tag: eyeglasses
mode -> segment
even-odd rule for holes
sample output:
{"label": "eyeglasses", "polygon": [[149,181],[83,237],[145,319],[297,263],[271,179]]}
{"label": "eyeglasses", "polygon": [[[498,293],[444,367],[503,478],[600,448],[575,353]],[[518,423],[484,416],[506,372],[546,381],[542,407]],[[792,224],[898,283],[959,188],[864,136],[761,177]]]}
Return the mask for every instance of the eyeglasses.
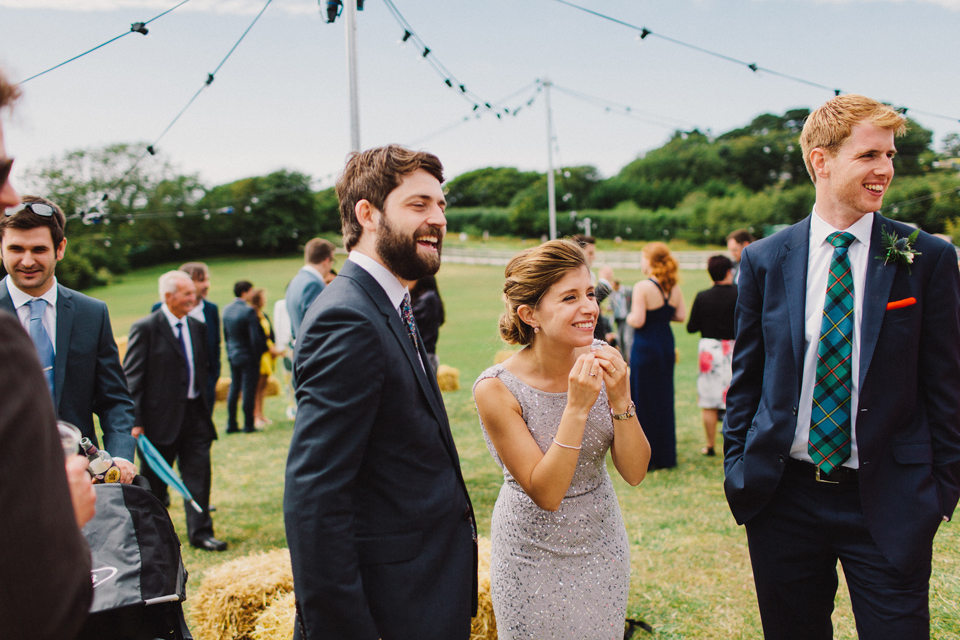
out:
{"label": "eyeglasses", "polygon": [[6,184],[8,178],[11,171],[14,160],[13,158],[7,158],[0,161],[0,189]]}
{"label": "eyeglasses", "polygon": [[35,203],[22,203],[16,207],[6,209],[5,214],[6,217],[10,217],[19,213],[24,210],[27,210],[37,215],[44,217],[53,217],[55,210],[52,206],[42,203]]}

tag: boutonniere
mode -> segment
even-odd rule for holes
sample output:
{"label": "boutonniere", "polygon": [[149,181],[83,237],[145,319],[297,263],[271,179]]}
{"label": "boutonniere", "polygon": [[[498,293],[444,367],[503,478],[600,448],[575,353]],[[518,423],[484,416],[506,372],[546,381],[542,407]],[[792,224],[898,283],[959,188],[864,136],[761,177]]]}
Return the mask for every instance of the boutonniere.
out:
{"label": "boutonniere", "polygon": [[907,237],[900,237],[894,232],[888,232],[885,226],[881,229],[882,239],[882,245],[883,255],[877,257],[877,259],[883,259],[885,264],[904,265],[908,267],[908,273],[911,272],[909,267],[921,253],[915,250],[913,245],[919,234],[919,229],[916,230]]}

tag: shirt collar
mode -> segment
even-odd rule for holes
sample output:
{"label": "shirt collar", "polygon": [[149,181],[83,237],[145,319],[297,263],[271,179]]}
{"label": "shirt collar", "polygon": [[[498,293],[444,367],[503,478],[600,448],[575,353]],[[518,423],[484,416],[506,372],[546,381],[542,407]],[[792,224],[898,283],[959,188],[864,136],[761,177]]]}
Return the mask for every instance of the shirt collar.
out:
{"label": "shirt collar", "polygon": [[205,324],[204,308],[205,300],[200,299],[193,309],[190,310],[187,315],[192,317]]}
{"label": "shirt collar", "polygon": [[[12,302],[16,310],[29,302],[35,298],[27,294],[18,288],[13,282],[9,275],[4,278]],[[48,305],[55,309],[58,298],[58,285],[55,275],[53,278],[53,284],[48,291],[38,297],[47,301]]]}
{"label": "shirt collar", "polygon": [[378,282],[385,292],[394,308],[398,310],[403,299],[408,293],[408,291],[394,274],[381,264],[371,257],[356,250],[352,250],[349,255],[348,258],[371,275]]}
{"label": "shirt collar", "polygon": [[317,269],[310,265],[305,265],[300,269],[307,271],[312,274],[316,276],[323,283],[323,274]]}
{"label": "shirt collar", "polygon": [[[170,310],[166,304],[167,303],[163,303],[160,308],[170,325],[173,330],[176,330],[177,325],[181,322]],[[187,324],[186,319],[185,321],[186,315],[183,323],[185,327]]]}
{"label": "shirt collar", "polygon": [[[827,241],[828,236],[840,230],[835,228],[820,217],[815,208],[811,219],[810,236],[812,247],[818,247]],[[864,215],[856,222],[844,231],[853,235],[861,243],[865,246],[869,247],[873,224],[874,216],[872,212]]]}

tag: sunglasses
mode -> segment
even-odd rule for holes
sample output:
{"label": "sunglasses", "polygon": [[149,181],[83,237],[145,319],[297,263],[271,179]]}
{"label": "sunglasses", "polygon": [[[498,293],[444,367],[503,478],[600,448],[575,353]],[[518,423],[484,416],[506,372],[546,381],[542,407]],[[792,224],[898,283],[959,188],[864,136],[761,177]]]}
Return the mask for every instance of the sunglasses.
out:
{"label": "sunglasses", "polygon": [[6,209],[5,214],[6,217],[11,217],[25,210],[29,211],[39,216],[46,217],[53,217],[55,210],[52,206],[42,203],[21,203],[19,206]]}
{"label": "sunglasses", "polygon": [[6,184],[8,178],[11,171],[14,160],[13,158],[8,158],[6,159],[0,160],[0,189]]}

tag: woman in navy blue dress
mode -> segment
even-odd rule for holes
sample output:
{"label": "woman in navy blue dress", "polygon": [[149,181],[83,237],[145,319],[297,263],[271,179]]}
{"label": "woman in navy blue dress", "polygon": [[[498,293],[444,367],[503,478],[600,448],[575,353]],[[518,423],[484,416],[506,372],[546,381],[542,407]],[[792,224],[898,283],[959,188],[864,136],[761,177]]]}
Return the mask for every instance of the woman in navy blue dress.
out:
{"label": "woman in navy blue dress", "polygon": [[674,392],[675,344],[670,322],[684,322],[686,313],[682,292],[678,285],[678,264],[664,243],[655,242],[644,246],[642,254],[642,269],[650,278],[637,283],[633,290],[632,308],[626,322],[636,329],[630,358],[631,374],[631,392],[636,404],[637,414],[651,446],[650,470],[676,467],[676,442]]}

